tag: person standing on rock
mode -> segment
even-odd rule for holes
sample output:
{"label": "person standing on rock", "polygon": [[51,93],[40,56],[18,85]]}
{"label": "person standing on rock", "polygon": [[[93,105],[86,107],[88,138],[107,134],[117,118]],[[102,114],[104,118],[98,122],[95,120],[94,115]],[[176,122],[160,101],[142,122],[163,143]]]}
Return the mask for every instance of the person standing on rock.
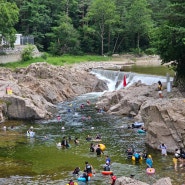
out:
{"label": "person standing on rock", "polygon": [[158,93],[160,98],[163,98],[162,91],[162,85],[161,81],[158,81]]}
{"label": "person standing on rock", "polygon": [[159,147],[161,150],[161,154],[167,156],[167,147],[163,142]]}

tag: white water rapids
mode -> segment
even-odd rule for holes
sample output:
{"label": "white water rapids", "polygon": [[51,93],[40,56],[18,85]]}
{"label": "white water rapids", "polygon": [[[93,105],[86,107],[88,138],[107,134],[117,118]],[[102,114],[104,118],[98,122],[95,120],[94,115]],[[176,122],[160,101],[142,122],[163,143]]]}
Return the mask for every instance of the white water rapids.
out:
{"label": "white water rapids", "polygon": [[[121,89],[122,87],[123,89],[123,81],[124,75],[126,76],[126,80],[127,86],[125,87],[128,87],[134,83],[140,81],[145,84],[147,85],[151,85],[155,83],[158,83],[158,81],[162,81],[160,82],[165,83],[167,82],[167,77],[163,76],[159,76],[151,75],[141,74],[130,72],[125,72],[106,70],[98,69],[94,69],[90,72],[93,74],[97,76],[97,78],[98,78],[107,82],[108,87],[108,91],[112,91]],[[173,78],[170,78],[170,81],[173,81]]]}

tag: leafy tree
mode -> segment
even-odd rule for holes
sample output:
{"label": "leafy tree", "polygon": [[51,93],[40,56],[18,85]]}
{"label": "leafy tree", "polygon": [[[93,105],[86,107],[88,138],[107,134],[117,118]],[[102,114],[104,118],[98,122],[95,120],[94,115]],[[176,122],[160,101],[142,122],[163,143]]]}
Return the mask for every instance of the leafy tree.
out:
{"label": "leafy tree", "polygon": [[170,0],[171,3],[167,7],[164,12],[164,20],[163,25],[156,30],[155,35],[155,45],[157,48],[159,54],[164,63],[170,62],[173,61],[172,64],[173,67],[176,72],[176,82],[179,88],[183,91],[185,91],[185,2],[181,0]]}
{"label": "leafy tree", "polygon": [[99,38],[101,42],[101,55],[104,55],[104,45],[105,35],[106,33],[110,33],[111,28],[118,18],[116,14],[116,8],[115,4],[113,0],[94,0],[89,8],[87,15],[85,19],[87,22],[89,27],[91,27],[91,32],[97,35],[98,35]]}
{"label": "leafy tree", "polygon": [[50,31],[51,27],[52,20],[50,16],[50,10],[48,5],[47,7],[47,3],[43,3],[43,1],[41,0],[33,0],[29,1],[23,0],[21,3],[21,5],[19,1],[20,11],[20,16],[19,23],[17,26],[18,31],[25,35],[32,35],[34,36],[35,46],[36,44],[40,51],[41,49],[42,51],[45,40],[46,39],[45,34]]}
{"label": "leafy tree", "polygon": [[53,54],[57,55],[61,55],[67,53],[76,54],[79,49],[79,39],[78,41],[79,36],[77,31],[76,31],[71,23],[71,19],[66,15],[62,15],[64,16],[61,16],[60,21],[58,21],[58,26],[52,28],[52,32],[46,35],[50,37],[52,41],[51,43],[50,50]]}
{"label": "leafy tree", "polygon": [[143,37],[147,38],[151,29],[153,24],[152,22],[151,15],[152,11],[149,9],[148,4],[146,0],[135,0],[131,6],[129,12],[128,10],[127,19],[127,28],[129,32],[129,35],[132,36],[132,37],[134,41],[136,37],[136,45],[138,52],[139,55],[140,53],[140,42],[142,37]]}
{"label": "leafy tree", "polygon": [[15,37],[16,29],[15,31],[14,26],[18,21],[19,10],[15,3],[11,3],[6,1],[7,0],[0,0],[0,41],[2,38],[4,39],[9,43],[12,48],[15,41]]}

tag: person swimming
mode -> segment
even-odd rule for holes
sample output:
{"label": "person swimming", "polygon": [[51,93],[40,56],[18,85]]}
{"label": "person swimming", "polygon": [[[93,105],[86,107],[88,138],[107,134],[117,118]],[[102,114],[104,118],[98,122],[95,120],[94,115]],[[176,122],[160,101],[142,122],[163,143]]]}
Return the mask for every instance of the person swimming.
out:
{"label": "person swimming", "polygon": [[96,150],[94,148],[94,144],[92,142],[90,145],[90,152],[94,152]]}
{"label": "person swimming", "polygon": [[78,167],[76,167],[73,172],[73,174],[78,176],[80,171],[80,168]]}

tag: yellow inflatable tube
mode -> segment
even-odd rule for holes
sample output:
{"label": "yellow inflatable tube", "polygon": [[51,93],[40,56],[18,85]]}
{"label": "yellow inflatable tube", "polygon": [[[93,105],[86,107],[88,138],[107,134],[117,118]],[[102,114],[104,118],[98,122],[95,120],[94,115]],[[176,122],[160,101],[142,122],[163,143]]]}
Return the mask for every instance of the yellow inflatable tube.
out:
{"label": "yellow inflatable tube", "polygon": [[99,144],[100,146],[100,148],[103,152],[106,148],[106,146],[104,144]]}
{"label": "yellow inflatable tube", "polygon": [[[132,160],[135,161],[135,156],[132,156]],[[140,157],[139,161],[143,161],[141,160],[144,158]]]}

